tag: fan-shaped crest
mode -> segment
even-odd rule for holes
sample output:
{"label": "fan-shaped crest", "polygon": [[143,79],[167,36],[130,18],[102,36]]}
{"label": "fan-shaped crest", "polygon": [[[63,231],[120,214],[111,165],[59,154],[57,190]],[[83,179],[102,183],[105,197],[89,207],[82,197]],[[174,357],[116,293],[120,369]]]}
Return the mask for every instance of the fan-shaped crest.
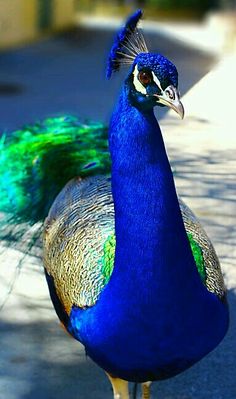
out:
{"label": "fan-shaped crest", "polygon": [[141,30],[137,28],[137,24],[142,16],[142,10],[138,10],[129,17],[124,27],[121,28],[116,37],[110,52],[108,60],[107,71],[107,78],[109,79],[114,71],[119,70],[120,66],[124,65],[128,65],[132,64],[134,60],[137,55],[144,52],[148,52],[148,50]]}

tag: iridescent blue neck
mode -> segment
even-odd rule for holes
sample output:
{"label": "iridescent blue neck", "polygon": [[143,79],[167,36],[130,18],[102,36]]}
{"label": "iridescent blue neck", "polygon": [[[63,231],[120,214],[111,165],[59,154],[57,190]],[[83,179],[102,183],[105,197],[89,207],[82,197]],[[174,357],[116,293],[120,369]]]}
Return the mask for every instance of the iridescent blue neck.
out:
{"label": "iridescent blue neck", "polygon": [[119,264],[119,269],[129,262],[129,268],[135,267],[139,264],[155,270],[159,269],[163,266],[165,270],[176,267],[176,259],[185,259],[184,264],[194,263],[193,258],[190,250],[182,219],[170,166],[159,126],[152,109],[144,112],[132,106],[124,88],[112,118],[110,128],[109,142],[112,160],[112,188],[115,210],[116,250],[116,264]]}

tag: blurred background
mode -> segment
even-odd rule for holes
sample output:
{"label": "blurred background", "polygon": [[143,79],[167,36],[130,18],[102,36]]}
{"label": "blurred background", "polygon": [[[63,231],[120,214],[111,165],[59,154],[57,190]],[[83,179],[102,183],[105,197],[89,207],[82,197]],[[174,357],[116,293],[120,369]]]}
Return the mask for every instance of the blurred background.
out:
{"label": "blurred background", "polygon": [[214,14],[231,14],[236,8],[236,4],[235,0],[135,0],[30,0],[12,0],[8,2],[0,0],[0,30],[1,36],[0,47],[4,48],[36,39],[46,33],[63,29],[74,24],[79,17],[85,14],[90,16],[99,15],[112,17],[123,16],[130,12],[136,8],[144,8],[146,17],[158,20],[168,19],[185,21],[192,20],[197,20],[205,18],[209,13]]}
{"label": "blurred background", "polygon": [[[153,51],[159,51],[173,59],[186,79],[180,79],[181,91],[183,93],[210,69],[213,59],[223,53],[235,49],[236,27],[235,29],[236,2],[232,0],[82,0],[14,0],[8,1],[0,0],[0,131],[9,131],[30,122],[60,113],[74,113],[86,117],[107,121],[122,77],[116,78],[108,85],[104,78],[107,53],[113,39],[114,33],[124,17],[138,7],[144,8],[145,19],[143,26],[147,34],[147,41]],[[106,93],[107,101],[99,101],[102,90]],[[192,53],[192,57],[188,57],[187,45]],[[178,42],[178,46],[173,46],[173,40]],[[159,34],[166,37],[159,41]],[[197,65],[195,57],[199,60]]]}
{"label": "blurred background", "polygon": [[[236,0],[28,0],[0,0],[0,133],[0,161],[5,137],[26,125],[58,115],[74,115],[82,121],[93,120],[107,124],[123,80],[128,70],[124,68],[109,81],[105,79],[106,59],[115,34],[123,19],[137,7],[143,8],[145,17],[142,26],[148,47],[152,52],[160,52],[174,62],[179,72],[180,89],[186,111],[186,118],[182,123],[164,107],[156,110],[158,119],[161,123],[179,194],[195,212],[202,222],[213,242],[220,259],[229,293],[231,312],[231,326],[228,336],[216,350],[187,372],[168,381],[161,382],[154,387],[154,397],[161,399],[236,399],[236,333],[235,309],[236,305],[236,139],[235,119],[236,21]],[[50,301],[42,270],[41,241],[32,246],[32,235],[40,226],[21,225],[24,235],[17,239],[19,226],[14,226],[14,231],[1,231],[0,260],[0,399],[50,399],[87,398],[106,399],[111,398],[111,390],[104,373],[86,357],[80,344],[69,338],[60,327]],[[4,209],[0,209],[0,217],[4,214]]]}

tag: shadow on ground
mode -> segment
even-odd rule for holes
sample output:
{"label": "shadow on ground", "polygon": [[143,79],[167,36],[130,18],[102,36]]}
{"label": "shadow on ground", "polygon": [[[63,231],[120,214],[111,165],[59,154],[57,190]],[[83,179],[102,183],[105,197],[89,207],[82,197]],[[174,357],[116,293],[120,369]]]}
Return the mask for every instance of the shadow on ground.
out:
{"label": "shadow on ground", "polygon": [[214,245],[222,263],[227,285],[231,288],[235,287],[236,281],[236,199],[235,195],[236,191],[235,155],[235,151],[232,149],[206,151],[202,154],[196,155],[192,153],[181,152],[177,150],[175,146],[170,146],[169,151],[173,160],[172,166],[177,184],[179,195],[183,197],[186,203],[190,205],[202,222]]}
{"label": "shadow on ground", "polygon": [[[0,352],[1,361],[0,372],[0,391],[4,394],[4,398],[31,399],[52,398],[63,399],[74,398],[83,399],[94,398],[99,399],[112,398],[112,391],[104,373],[85,356],[82,346],[62,331],[56,319],[45,322],[29,323],[25,324],[0,322],[1,347]],[[231,310],[231,325],[228,335],[218,348],[193,367],[184,373],[170,380],[153,384],[153,398],[166,399],[213,399],[231,399],[236,397],[235,377],[236,371],[235,355],[236,339],[234,332],[236,328],[235,310],[236,304],[236,297],[233,291],[228,293]]]}

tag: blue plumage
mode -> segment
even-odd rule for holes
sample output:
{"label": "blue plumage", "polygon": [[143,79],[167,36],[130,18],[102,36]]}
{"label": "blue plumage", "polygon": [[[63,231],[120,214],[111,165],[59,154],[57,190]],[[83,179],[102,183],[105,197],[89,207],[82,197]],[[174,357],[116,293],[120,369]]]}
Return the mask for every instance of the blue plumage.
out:
{"label": "blue plumage", "polygon": [[135,62],[138,66],[138,70],[147,69],[152,70],[159,79],[162,84],[162,87],[165,88],[170,85],[178,87],[178,72],[174,64],[169,60],[160,54],[150,53],[142,53],[136,56]]}
{"label": "blue plumage", "polygon": [[122,53],[125,45],[127,46],[129,40],[134,33],[136,29],[137,25],[139,21],[142,16],[142,12],[141,10],[137,10],[134,14],[129,17],[124,27],[121,28],[117,35],[115,39],[109,55],[106,74],[108,79],[112,76],[112,72],[119,70],[120,63],[119,62],[122,58]]}
{"label": "blue plumage", "polygon": [[[190,210],[178,199],[160,128],[154,114],[154,106],[169,106],[183,118],[184,112],[178,90],[178,73],[173,63],[161,55],[146,52],[143,40],[139,34],[135,44],[131,39],[141,15],[140,9],[128,21],[117,37],[110,53],[107,73],[109,78],[113,70],[118,69],[123,56],[133,61],[112,116],[109,129],[109,147],[112,161],[111,182],[106,178],[99,177],[82,182],[76,179],[68,184],[55,201],[45,225],[45,263],[51,295],[56,311],[71,335],[84,344],[87,354],[111,376],[115,398],[128,399],[127,381],[142,382],[160,380],[174,376],[192,365],[216,347],[226,333],[228,325],[228,311],[224,284],[217,256],[206,234]],[[204,275],[203,281],[189,239],[189,233],[203,261]],[[112,234],[115,234],[115,247],[110,248]],[[124,44],[134,55],[129,55],[123,50]]]}

